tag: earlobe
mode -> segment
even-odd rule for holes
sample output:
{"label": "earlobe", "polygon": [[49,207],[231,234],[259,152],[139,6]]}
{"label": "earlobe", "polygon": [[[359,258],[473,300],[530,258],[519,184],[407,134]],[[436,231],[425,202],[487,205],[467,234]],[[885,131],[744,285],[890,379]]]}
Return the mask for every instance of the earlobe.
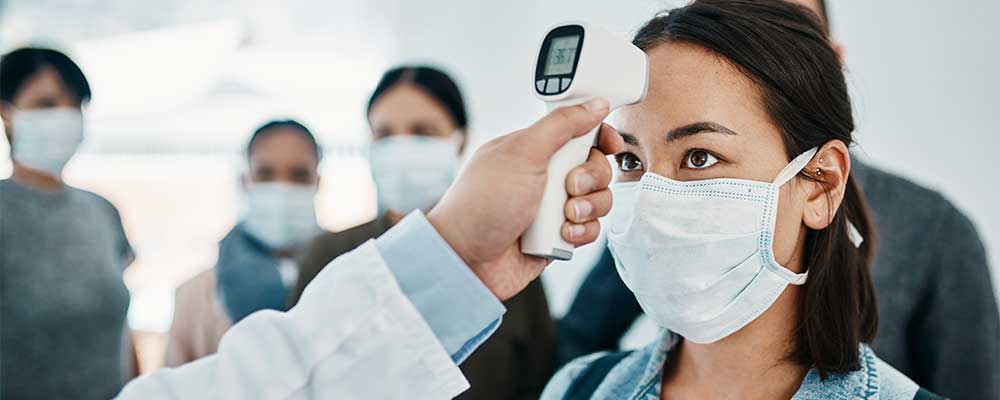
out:
{"label": "earlobe", "polygon": [[806,204],[803,216],[803,224],[814,230],[821,230],[826,228],[831,222],[842,202],[847,182],[850,172],[850,156],[846,145],[837,139],[824,144],[817,154],[804,170],[808,177],[807,181],[808,185]]}

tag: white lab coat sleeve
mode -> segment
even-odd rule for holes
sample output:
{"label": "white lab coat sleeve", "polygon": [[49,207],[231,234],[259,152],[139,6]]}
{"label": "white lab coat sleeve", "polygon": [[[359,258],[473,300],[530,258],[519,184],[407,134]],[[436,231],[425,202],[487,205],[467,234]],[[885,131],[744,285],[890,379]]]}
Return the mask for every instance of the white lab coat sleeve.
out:
{"label": "white lab coat sleeve", "polygon": [[175,399],[451,399],[468,388],[468,384],[450,355],[442,346],[418,311],[403,293],[376,247],[373,240],[335,260],[317,276],[305,291],[297,306],[287,312],[265,311],[253,314],[232,327],[222,340],[217,354],[174,369],[164,369],[138,379],[124,388],[119,399]]}

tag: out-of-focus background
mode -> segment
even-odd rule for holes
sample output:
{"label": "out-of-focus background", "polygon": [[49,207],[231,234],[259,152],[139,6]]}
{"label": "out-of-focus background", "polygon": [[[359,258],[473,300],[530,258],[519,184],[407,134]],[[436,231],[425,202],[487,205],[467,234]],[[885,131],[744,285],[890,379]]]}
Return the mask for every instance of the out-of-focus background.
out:
{"label": "out-of-focus background", "polygon": [[[84,149],[67,168],[69,183],[104,195],[118,206],[139,259],[125,276],[132,295],[129,322],[139,335],[143,370],[158,366],[163,334],[170,325],[174,286],[214,264],[216,243],[236,220],[239,201],[238,178],[244,165],[240,152],[254,126],[276,117],[295,117],[314,129],[326,148],[319,210],[323,226],[336,231],[370,219],[375,213],[374,188],[369,179],[365,148],[369,137],[362,109],[382,70],[400,62],[428,62],[445,68],[459,79],[471,112],[472,145],[528,124],[545,111],[533,95],[531,77],[538,42],[548,26],[568,19],[587,19],[627,36],[657,11],[683,3],[678,1],[516,0],[502,2],[371,0],[287,0],[148,1],[122,0],[5,0],[0,11],[0,52],[22,45],[46,45],[66,50],[83,68],[93,87]],[[1000,105],[1000,28],[992,18],[1000,13],[1000,1],[897,0],[885,2],[829,1],[834,35],[844,45],[860,140],[857,154],[876,164],[943,192],[977,224],[992,259],[994,286],[1000,290],[1000,172],[996,154],[1000,149]],[[544,274],[553,314],[562,315],[599,247],[584,249],[570,265],[554,265]],[[640,343],[652,331],[651,325],[639,323],[625,342]],[[0,178],[10,174],[9,158],[0,156]],[[7,155],[7,143],[0,139],[0,154]]]}

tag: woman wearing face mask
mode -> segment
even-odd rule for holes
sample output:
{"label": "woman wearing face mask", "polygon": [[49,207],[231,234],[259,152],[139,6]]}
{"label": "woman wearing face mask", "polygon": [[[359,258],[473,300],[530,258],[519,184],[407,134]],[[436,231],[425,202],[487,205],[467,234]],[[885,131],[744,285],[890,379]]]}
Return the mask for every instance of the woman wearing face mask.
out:
{"label": "woman wearing face mask", "polygon": [[178,288],[173,323],[169,334],[165,365],[176,366],[214,353],[222,336],[230,326],[256,311],[268,309],[284,310],[289,291],[296,281],[299,268],[294,260],[300,254],[304,244],[321,231],[317,223],[314,202],[319,182],[318,169],[321,153],[318,143],[306,127],[294,120],[271,121],[255,131],[246,149],[250,172],[242,178],[246,202],[246,211],[240,221],[219,243],[219,255],[215,267],[196,276]]}
{"label": "woman wearing face mask", "polygon": [[[378,215],[374,221],[342,232],[324,234],[314,240],[302,264],[302,272],[290,302],[295,303],[306,285],[333,259],[382,234],[409,212],[419,209],[426,212],[439,200],[455,178],[461,153],[466,143],[467,118],[464,102],[457,86],[448,75],[434,68],[423,66],[403,66],[386,71],[368,101],[367,116],[373,135],[370,158],[372,176],[378,192]],[[503,323],[492,337],[462,364],[461,368],[473,387],[459,399],[521,399],[537,398],[554,369],[553,328],[541,280],[536,280],[520,294],[504,303],[507,309]]]}
{"label": "woman wearing face mask", "polygon": [[832,399],[908,399],[932,396],[875,356],[867,344],[873,339],[877,324],[874,290],[869,273],[873,234],[866,206],[852,177],[848,147],[853,143],[851,106],[840,64],[821,26],[800,7],[778,0],[702,0],[653,18],[640,29],[633,41],[649,55],[649,91],[645,102],[622,109],[616,122],[628,149],[615,157],[621,174],[612,188],[616,200],[606,222],[609,243],[619,272],[648,315],[665,330],[658,340],[639,351],[585,356],[560,370],[542,396],[547,399],[610,398],[621,399]]}
{"label": "woman wearing face mask", "polygon": [[0,325],[2,376],[0,398],[107,398],[116,394],[127,376],[124,349],[129,294],[122,280],[122,271],[135,259],[115,207],[100,196],[66,185],[62,179],[63,168],[76,151],[83,138],[83,107],[91,97],[90,85],[79,67],[64,54],[49,49],[23,48],[8,53],[0,59],[0,110],[13,162],[13,177],[0,181],[0,301],[2,308]]}

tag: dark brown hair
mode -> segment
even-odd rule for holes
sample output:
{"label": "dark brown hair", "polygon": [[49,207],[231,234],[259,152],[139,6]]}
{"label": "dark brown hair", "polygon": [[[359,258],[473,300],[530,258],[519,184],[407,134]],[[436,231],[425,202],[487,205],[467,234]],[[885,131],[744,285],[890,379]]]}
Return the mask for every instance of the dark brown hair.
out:
{"label": "dark brown hair", "polygon": [[12,51],[0,57],[0,100],[12,104],[25,83],[47,68],[52,68],[61,79],[64,85],[75,97],[79,104],[88,102],[92,94],[90,85],[82,70],[66,55],[58,51],[46,48],[24,47]]}
{"label": "dark brown hair", "polygon": [[[780,129],[789,159],[834,139],[851,146],[854,127],[851,105],[841,65],[828,40],[825,28],[814,14],[802,7],[779,0],[698,0],[684,7],[671,10],[648,21],[636,34],[633,43],[645,51],[666,42],[683,42],[707,48],[736,67],[756,84],[763,105],[770,117]],[[804,249],[809,277],[802,290],[798,323],[791,359],[804,365],[815,367],[824,380],[829,374],[846,373],[860,368],[859,345],[873,340],[877,327],[877,313],[874,288],[870,275],[874,238],[874,232],[864,200],[854,179],[849,175],[843,202],[826,229],[808,231]],[[866,240],[857,249],[849,239],[848,230],[852,222]],[[826,185],[821,178],[802,173],[800,177]]]}
{"label": "dark brown hair", "polygon": [[385,92],[401,83],[410,83],[422,89],[429,95],[440,103],[446,109],[456,125],[464,133],[468,123],[468,118],[465,104],[460,90],[454,80],[445,72],[435,67],[420,65],[405,65],[392,68],[384,73],[368,101],[366,116],[369,115],[374,104]]}
{"label": "dark brown hair", "polygon": [[321,161],[323,152],[314,135],[306,126],[295,120],[288,119],[284,120],[273,120],[266,123],[255,130],[252,135],[245,149],[245,154],[249,162],[249,160],[254,147],[262,138],[274,133],[278,132],[278,128],[287,128],[301,136],[311,147],[316,158],[317,164]]}

